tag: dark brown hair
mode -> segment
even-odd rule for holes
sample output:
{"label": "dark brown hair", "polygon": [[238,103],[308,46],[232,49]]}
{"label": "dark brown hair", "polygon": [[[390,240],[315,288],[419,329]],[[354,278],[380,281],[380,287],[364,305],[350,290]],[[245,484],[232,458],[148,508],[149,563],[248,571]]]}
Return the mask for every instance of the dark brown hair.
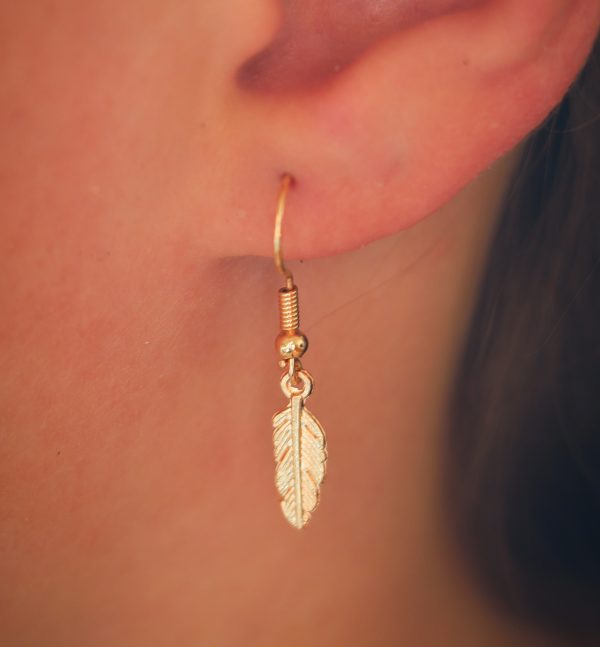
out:
{"label": "dark brown hair", "polygon": [[570,645],[589,640],[600,645],[600,47],[598,43],[586,66],[562,102],[529,139],[505,201],[457,377],[449,433],[448,502],[463,551],[488,589],[513,613],[567,637]]}

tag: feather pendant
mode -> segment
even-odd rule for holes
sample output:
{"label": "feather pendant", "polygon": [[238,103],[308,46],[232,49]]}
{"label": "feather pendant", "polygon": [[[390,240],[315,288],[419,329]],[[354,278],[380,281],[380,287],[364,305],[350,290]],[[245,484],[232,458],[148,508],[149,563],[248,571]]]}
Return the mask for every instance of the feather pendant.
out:
{"label": "feather pendant", "polygon": [[304,397],[298,393],[290,396],[290,402],[287,407],[273,416],[273,436],[276,467],[276,487],[282,498],[281,507],[284,515],[290,524],[299,529],[305,526],[318,504],[320,487],[324,479],[327,455],[325,434],[318,420],[304,406]]}

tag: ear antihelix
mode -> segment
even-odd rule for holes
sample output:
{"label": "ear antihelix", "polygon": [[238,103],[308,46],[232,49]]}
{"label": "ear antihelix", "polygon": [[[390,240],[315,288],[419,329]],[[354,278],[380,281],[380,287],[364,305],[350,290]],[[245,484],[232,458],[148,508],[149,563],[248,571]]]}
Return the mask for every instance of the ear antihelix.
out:
{"label": "ear antihelix", "polygon": [[245,62],[238,72],[238,83],[248,91],[267,92],[306,91],[323,85],[342,73],[362,56],[364,52],[383,40],[426,21],[434,19],[446,14],[467,10],[490,1],[487,0],[371,0],[326,0],[283,0],[282,5],[282,22],[279,30],[268,45]]}

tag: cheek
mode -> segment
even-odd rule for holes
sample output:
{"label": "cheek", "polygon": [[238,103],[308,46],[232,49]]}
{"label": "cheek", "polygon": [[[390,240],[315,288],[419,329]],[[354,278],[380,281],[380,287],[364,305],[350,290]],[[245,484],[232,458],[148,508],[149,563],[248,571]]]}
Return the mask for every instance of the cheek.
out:
{"label": "cheek", "polygon": [[[205,192],[209,167],[215,164],[214,145],[200,124],[204,112],[212,109],[205,93],[211,67],[195,54],[204,24],[190,3],[110,2],[5,3],[0,9],[0,25],[11,25],[4,33],[0,96],[0,202],[3,214],[0,223],[2,340],[16,344],[4,354],[23,368],[11,372],[28,380],[49,379],[68,403],[81,387],[107,380],[104,402],[118,400],[118,382],[99,369],[107,357],[117,357],[127,348],[139,347],[148,321],[162,320],[167,329],[170,325],[166,312],[188,302],[187,292],[197,270],[199,251],[206,243],[202,232],[213,211],[209,202],[201,208],[195,198]],[[143,302],[148,293],[160,295],[155,302]],[[203,45],[210,49],[212,37],[207,32]],[[40,397],[38,413],[45,409],[45,396]],[[194,199],[187,197],[194,183]],[[54,379],[65,375],[66,384]]]}
{"label": "cheek", "polygon": [[[0,99],[0,262],[0,400],[3,431],[0,452],[11,457],[12,489],[3,502],[11,506],[43,505],[51,499],[59,507],[97,499],[101,493],[92,489],[131,454],[123,439],[133,438],[146,416],[165,421],[178,401],[182,421],[189,412],[181,401],[186,377],[176,372],[172,338],[181,335],[181,361],[198,361],[199,346],[186,346],[188,335],[197,342],[203,325],[196,320],[198,256],[203,220],[185,221],[174,196],[185,195],[181,168],[191,168],[202,177],[196,150],[212,147],[199,128],[191,128],[206,101],[203,92],[209,67],[189,52],[190,42],[203,36],[198,13],[182,18],[192,3],[112,2],[68,2],[2,3],[0,10],[2,53]],[[53,492],[49,480],[43,493],[31,494],[47,478],[63,469],[73,470],[65,481],[73,484],[73,492]],[[202,361],[211,361],[206,350]]]}
{"label": "cheek", "polygon": [[144,176],[152,167],[161,134],[149,145],[141,133],[160,124],[155,106],[144,100],[148,92],[139,76],[139,64],[133,53],[139,46],[123,12],[112,15],[98,3],[61,3],[36,3],[31,10],[4,8],[0,23],[14,25],[6,42],[7,51],[2,70],[5,98],[0,104],[0,124],[4,145],[0,154],[1,193],[6,215],[2,222],[2,259],[11,281],[1,295],[7,302],[7,312],[16,316],[9,333],[40,336],[36,341],[58,353],[51,361],[70,363],[83,347],[68,348],[62,340],[72,338],[71,321],[81,324],[76,336],[81,346],[95,339],[99,345],[104,344],[115,324],[111,319],[111,300],[118,297],[118,271],[127,246],[132,257],[133,243],[148,245],[148,225],[143,226],[147,181]]}
{"label": "cheek", "polygon": [[[206,125],[220,118],[214,99],[216,69],[223,63],[217,48],[220,14],[216,11],[207,19],[214,3],[136,1],[79,2],[67,0],[49,3],[13,3],[0,7],[0,25],[7,25],[2,36],[0,123],[1,136],[0,167],[2,202],[8,215],[13,242],[43,227],[46,241],[60,240],[64,231],[77,230],[82,240],[93,240],[98,228],[107,228],[133,235],[178,235],[186,225],[181,215],[192,201],[197,220],[193,224],[201,232],[205,210],[199,209],[198,198],[205,192],[220,149]],[[194,187],[192,200],[188,198],[190,185]]]}

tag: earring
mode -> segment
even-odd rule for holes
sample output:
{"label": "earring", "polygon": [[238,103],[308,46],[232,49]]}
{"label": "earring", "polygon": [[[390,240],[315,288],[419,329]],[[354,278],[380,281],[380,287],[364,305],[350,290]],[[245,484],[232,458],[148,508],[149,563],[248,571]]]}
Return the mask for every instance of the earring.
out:
{"label": "earring", "polygon": [[281,506],[284,516],[291,525],[300,529],[307,524],[319,501],[320,488],[325,476],[327,454],[325,433],[318,420],[304,405],[313,388],[313,378],[302,366],[300,359],[308,348],[308,339],[299,329],[298,289],[294,282],[292,273],[284,264],[281,242],[282,222],[288,190],[293,183],[292,175],[285,174],[282,179],[275,219],[274,240],[274,258],[276,267],[285,279],[285,285],[279,291],[280,332],[276,339],[276,349],[280,359],[279,364],[284,370],[280,382],[283,393],[289,401],[287,406],[273,416],[273,437],[276,468],[275,483],[281,497]]}

